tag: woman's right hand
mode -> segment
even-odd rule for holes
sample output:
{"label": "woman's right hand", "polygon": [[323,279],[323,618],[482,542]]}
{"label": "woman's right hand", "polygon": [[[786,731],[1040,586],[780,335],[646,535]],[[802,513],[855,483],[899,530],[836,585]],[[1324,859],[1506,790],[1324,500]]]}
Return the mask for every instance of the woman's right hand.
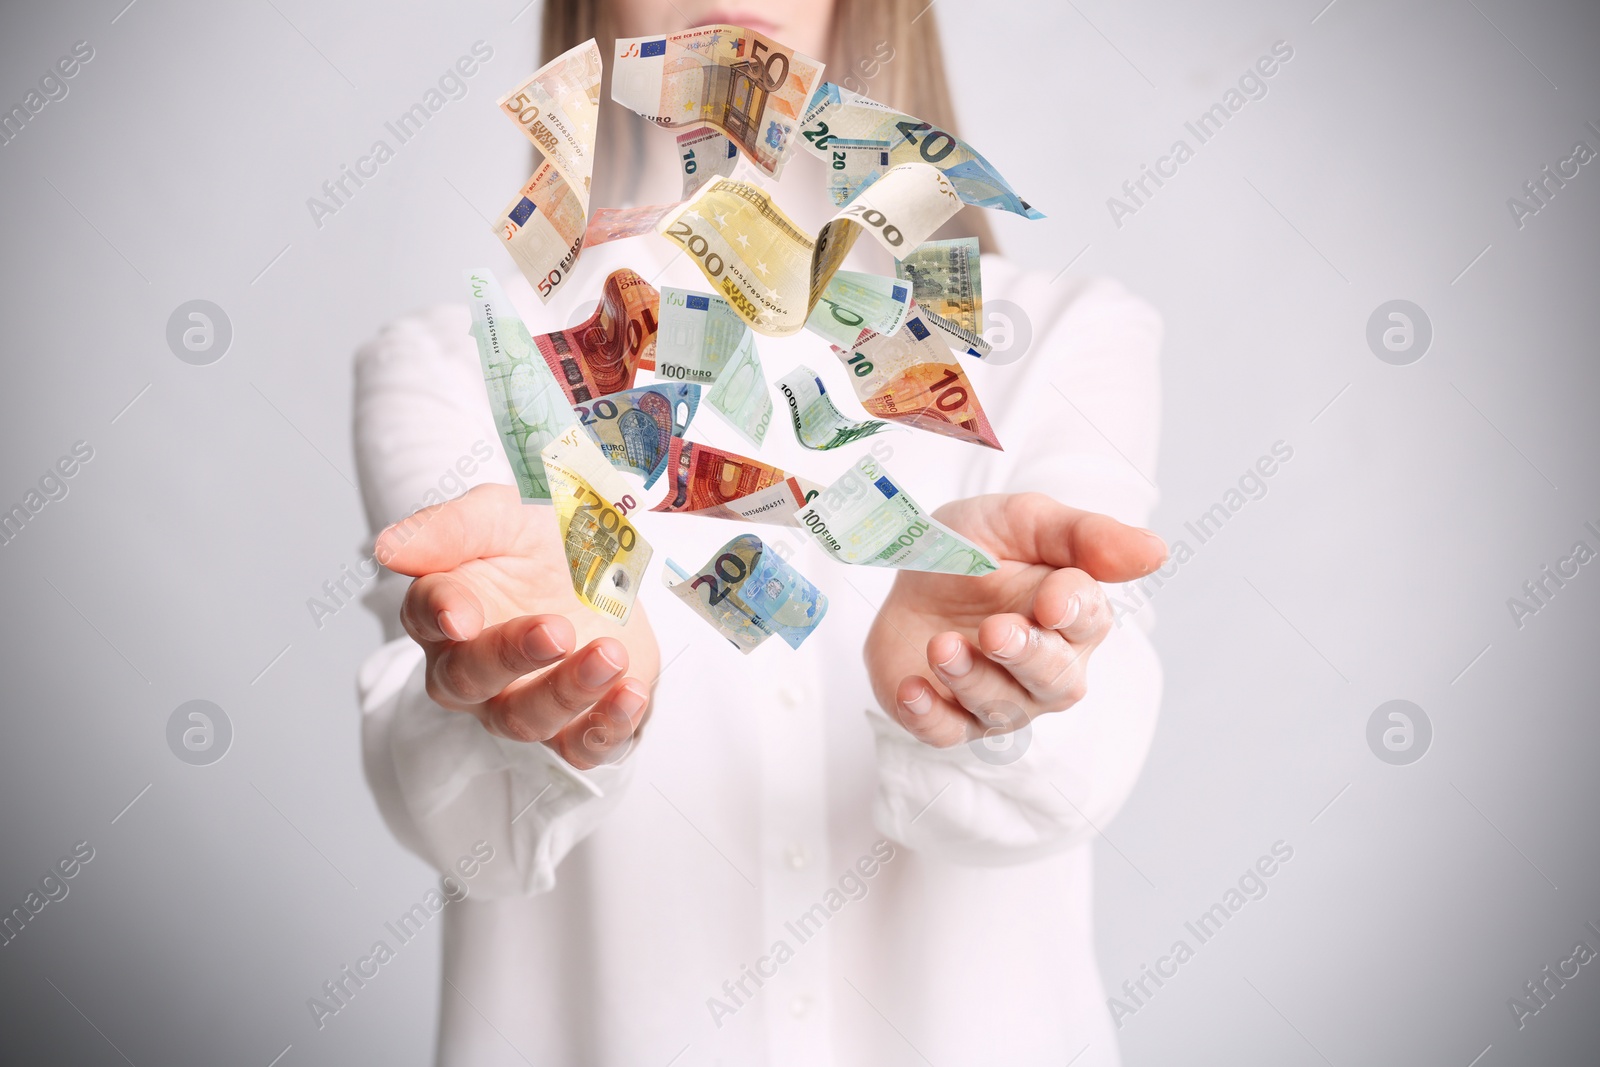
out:
{"label": "woman's right hand", "polygon": [[441,707],[471,713],[493,734],[516,741],[544,743],[580,770],[622,758],[647,711],[651,685],[659,672],[659,649],[641,603],[622,627],[585,606],[574,593],[552,506],[523,506],[514,486],[480,485],[455,500],[427,508],[385,529],[376,540],[375,557],[389,569],[414,578],[401,609],[401,623],[426,653],[426,692]]}

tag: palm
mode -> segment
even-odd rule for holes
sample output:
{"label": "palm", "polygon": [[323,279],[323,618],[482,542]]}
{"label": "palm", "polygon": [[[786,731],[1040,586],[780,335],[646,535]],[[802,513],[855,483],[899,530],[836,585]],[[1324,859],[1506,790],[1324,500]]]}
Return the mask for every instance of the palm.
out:
{"label": "palm", "polygon": [[979,578],[911,571],[901,572],[869,632],[865,652],[876,696],[883,707],[892,706],[895,685],[905,676],[926,671],[928,644],[935,635],[953,630],[976,644],[979,626],[991,615],[1009,612],[1026,612],[1035,586],[1052,569],[1043,565],[998,557],[1000,570]]}
{"label": "palm", "polygon": [[1166,557],[1161,539],[1103,516],[1068,508],[1038,493],[974,497],[944,506],[934,517],[991,553],[999,569],[981,578],[901,571],[869,633],[864,652],[875,698],[920,739],[939,746],[954,744],[982,729],[978,716],[1002,703],[1019,707],[1024,715],[1010,718],[1010,729],[1042,713],[1063,710],[1081,698],[1086,659],[1108,630],[1109,611],[1097,581],[1122,581],[1146,575]]}
{"label": "palm", "polygon": [[603,636],[622,637],[627,629],[584,606],[574,592],[555,517],[555,508],[518,505],[506,514],[509,551],[466,560],[447,573],[450,579],[475,596],[485,615],[480,624],[486,627],[536,613],[564,614],[574,625],[580,644]]}

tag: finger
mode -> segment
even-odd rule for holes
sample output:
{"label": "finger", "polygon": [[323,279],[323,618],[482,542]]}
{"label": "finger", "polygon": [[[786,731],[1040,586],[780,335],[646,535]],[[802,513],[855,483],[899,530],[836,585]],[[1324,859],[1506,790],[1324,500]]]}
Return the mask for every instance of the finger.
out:
{"label": "finger", "polygon": [[1096,647],[1110,630],[1113,620],[1113,614],[1101,584],[1083,570],[1071,568],[1051,572],[1036,586],[1030,608],[1031,616],[1039,625],[1058,632],[1067,640],[1079,646]]}
{"label": "finger", "polygon": [[576,717],[546,743],[573,767],[584,770],[618,761],[630,752],[649,700],[649,693],[643,683],[635,679],[626,678],[586,711]]}
{"label": "finger", "polygon": [[426,574],[412,582],[402,603],[401,620],[406,631],[420,643],[447,641],[468,641],[482,631],[485,615],[481,602],[467,585],[446,572]]}
{"label": "finger", "polygon": [[979,541],[993,544],[1005,557],[1026,562],[1042,562],[1058,568],[1079,567],[1101,581],[1128,581],[1151,573],[1168,557],[1167,547],[1160,537],[1148,530],[1122,524],[1109,516],[1068,507],[1039,492],[970,498],[959,503],[965,523]]}
{"label": "finger", "polygon": [[394,571],[414,577],[455,568],[467,560],[516,553],[521,546],[527,527],[518,491],[512,486],[486,484],[477,486],[459,498],[421,510],[383,530],[376,539],[374,554],[378,562]]}
{"label": "finger", "polygon": [[1042,627],[1026,616],[1015,614],[989,616],[979,627],[978,646],[986,657],[1007,671],[1016,682],[1026,689],[1040,710],[1053,711],[1069,707],[1081,700],[1085,691],[1087,659],[1092,648],[1073,645],[1057,631]]}
{"label": "finger", "polygon": [[460,708],[485,702],[520,677],[553,664],[577,646],[572,623],[561,615],[524,616],[484,630],[471,640],[449,643],[429,661],[426,674],[427,695],[442,706]]}
{"label": "finger", "polygon": [[1003,667],[980,654],[964,636],[954,631],[937,635],[928,642],[928,661],[938,679],[950,690],[955,702],[986,728],[1018,729],[1028,721],[1028,709],[1033,702],[1027,690]]}
{"label": "finger", "polygon": [[592,642],[545,673],[519,684],[514,684],[487,701],[484,706],[485,725],[493,732],[516,741],[548,741],[577,716],[599,701],[626,670],[628,659],[625,647],[617,639],[607,637]]}
{"label": "finger", "polygon": [[937,748],[948,748],[967,740],[972,736],[974,720],[964,709],[943,695],[926,679],[913,675],[903,679],[897,689],[894,712],[898,721],[918,740]]}

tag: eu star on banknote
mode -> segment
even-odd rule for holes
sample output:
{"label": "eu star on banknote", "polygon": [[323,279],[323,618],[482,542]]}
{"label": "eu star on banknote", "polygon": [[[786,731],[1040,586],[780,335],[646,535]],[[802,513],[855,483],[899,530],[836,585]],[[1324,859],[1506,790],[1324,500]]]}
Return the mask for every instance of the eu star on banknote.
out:
{"label": "eu star on banknote", "polygon": [[[711,625],[746,655],[775,633],[796,650],[821,622],[828,608],[827,596],[753,534],[743,534],[726,543],[718,554],[692,576],[668,558],[663,583]],[[677,582],[667,575],[667,569],[677,575]]]}

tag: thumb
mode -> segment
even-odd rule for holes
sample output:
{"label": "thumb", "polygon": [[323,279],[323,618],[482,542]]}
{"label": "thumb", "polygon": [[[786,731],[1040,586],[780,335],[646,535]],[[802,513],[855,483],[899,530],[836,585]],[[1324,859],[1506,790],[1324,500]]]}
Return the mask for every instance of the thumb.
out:
{"label": "thumb", "polygon": [[487,483],[474,488],[459,498],[420,510],[382,530],[375,540],[374,555],[378,562],[394,572],[414,577],[454,569],[469,560],[518,553],[527,539],[527,518],[516,487]]}
{"label": "thumb", "polygon": [[1169,554],[1164,540],[1149,530],[1123,524],[1109,516],[1073,508],[1038,492],[970,498],[947,506],[940,516],[958,531],[996,549],[1005,558],[1055,567],[1083,569],[1098,581],[1111,582],[1129,581],[1148,574],[1164,562]]}

